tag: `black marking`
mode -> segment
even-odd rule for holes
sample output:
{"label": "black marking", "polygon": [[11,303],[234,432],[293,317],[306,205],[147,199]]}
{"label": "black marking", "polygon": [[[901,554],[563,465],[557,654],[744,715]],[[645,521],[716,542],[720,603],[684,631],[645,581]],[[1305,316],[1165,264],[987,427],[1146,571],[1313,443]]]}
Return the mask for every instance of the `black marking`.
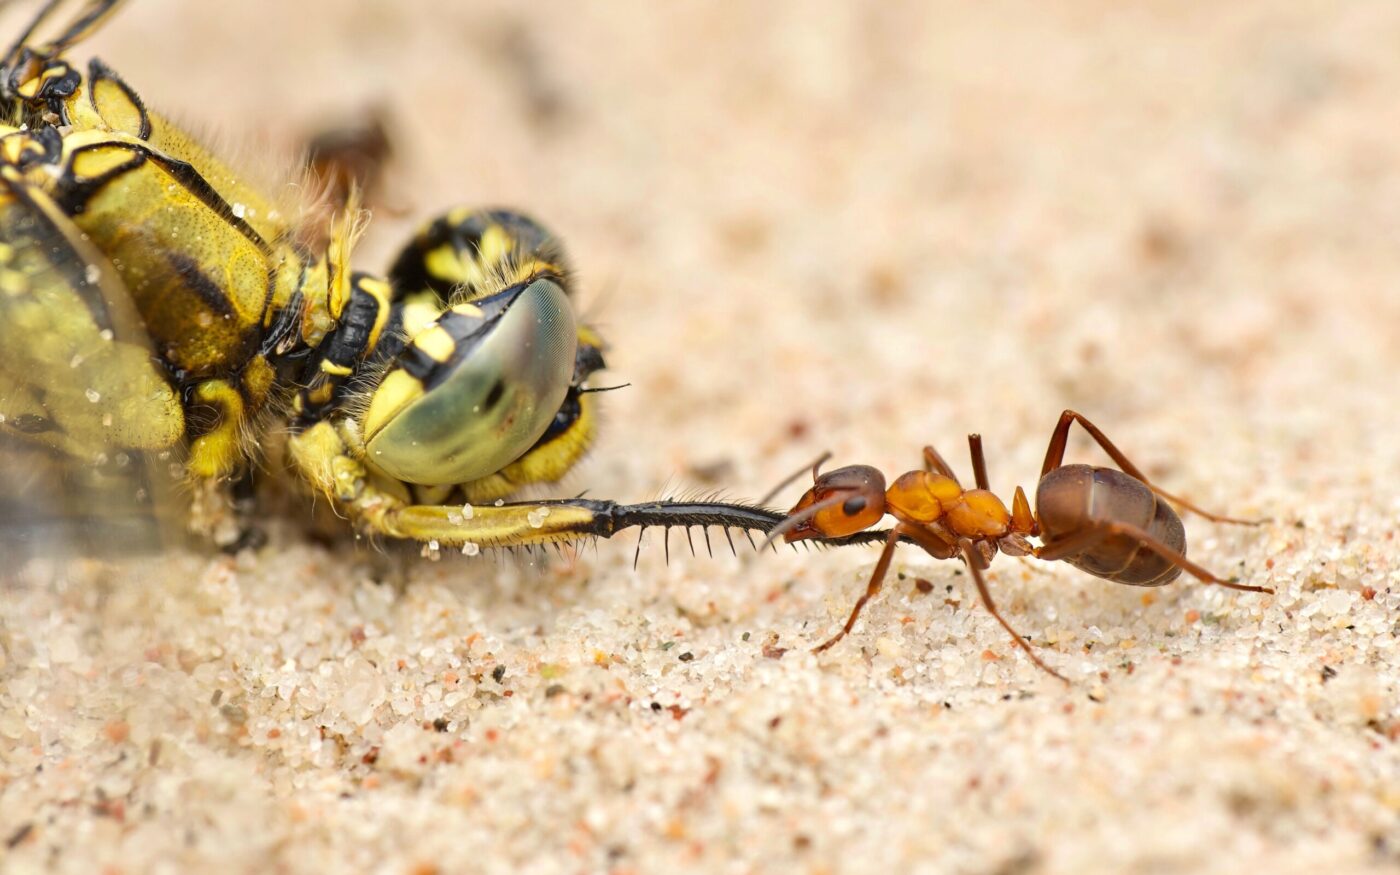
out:
{"label": "black marking", "polygon": [[8,420],[15,430],[24,434],[40,434],[58,430],[56,425],[50,418],[32,414],[21,414]]}
{"label": "black marking", "polygon": [[442,365],[421,348],[411,344],[399,355],[396,365],[424,385],[425,389],[441,381],[439,370]]}
{"label": "black marking", "polygon": [[399,303],[391,303],[387,320],[380,334],[379,340],[368,359],[369,363],[380,364],[396,359],[409,344],[403,325],[403,306]]}
{"label": "black marking", "polygon": [[[577,349],[575,363],[575,368],[572,382],[576,385],[582,384],[593,372],[606,368],[606,363],[601,349],[590,344],[580,343]],[[609,391],[604,389],[590,391]]]}
{"label": "black marking", "polygon": [[179,251],[167,250],[164,254],[166,261],[187,289],[194,293],[207,308],[225,319],[232,319],[237,315],[224,289],[205,273],[195,259]]}
{"label": "black marking", "polygon": [[[299,287],[293,294],[287,306],[278,313],[265,333],[263,341],[259,349],[259,353],[274,363],[280,363],[281,359],[297,345],[297,332],[301,324],[303,295]],[[267,299],[271,301],[273,295],[269,294]]]}
{"label": "black marking", "polygon": [[[112,181],[143,166],[147,160],[147,155],[137,147],[120,144],[98,143],[93,145],[74,150],[55,187],[54,196],[55,200],[66,214],[76,216],[85,212],[89,201]],[[100,149],[126,149],[131,155],[130,159],[97,176],[81,180],[74,175],[73,164],[79,155]]]}
{"label": "black marking", "polygon": [[43,127],[26,134],[25,148],[18,157],[15,166],[24,169],[39,165],[57,165],[62,159],[62,135],[54,127]]}
{"label": "black marking", "polygon": [[344,367],[349,367],[366,353],[379,313],[379,302],[376,297],[362,289],[360,284],[367,275],[357,273],[353,279],[350,299],[334,332],[329,336],[325,345],[325,359]]}
{"label": "black marking", "polygon": [[440,363],[411,341],[398,356],[396,363],[423,384],[425,391],[430,391],[451,376],[464,360],[471,356],[480,344],[499,324],[502,317],[528,285],[516,284],[502,292],[476,303],[484,315],[480,318],[449,311],[442,314],[436,323],[453,339],[454,345],[448,360]]}
{"label": "black marking", "polygon": [[845,501],[841,507],[843,514],[849,516],[853,516],[863,511],[867,506],[867,499],[863,496],[853,496]]}
{"label": "black marking", "polygon": [[611,386],[599,387],[577,387],[577,394],[581,395],[610,392],[632,387],[632,383],[624,383]]}
{"label": "black marking", "polygon": [[560,408],[545,431],[531,449],[531,451],[555,440],[570,430],[582,416],[582,408],[580,398],[584,391],[576,387],[570,387]]}
{"label": "black marking", "polygon": [[492,386],[483,402],[483,409],[489,411],[495,407],[503,398],[505,390],[504,380],[498,377]]}

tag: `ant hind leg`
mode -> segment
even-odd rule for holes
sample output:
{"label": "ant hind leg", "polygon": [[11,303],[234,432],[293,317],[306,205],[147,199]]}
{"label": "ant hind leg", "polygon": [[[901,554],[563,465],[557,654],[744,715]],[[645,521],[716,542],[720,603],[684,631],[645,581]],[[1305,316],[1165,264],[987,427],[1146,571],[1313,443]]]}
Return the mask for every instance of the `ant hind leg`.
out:
{"label": "ant hind leg", "polygon": [[1080,553],[1106,537],[1117,535],[1128,537],[1204,583],[1236,590],[1272,594],[1274,589],[1240,583],[1218,577],[1138,527],[1116,522],[1101,522],[1036,549],[1035,554],[1037,558],[1047,561],[1053,561]]}
{"label": "ant hind leg", "polygon": [[1071,409],[1066,409],[1062,413],[1048,445],[1041,478],[1062,465],[1071,424],[1077,422],[1120,468],[1124,472],[1140,481],[1158,495],[1205,518],[1216,522],[1246,525],[1261,525],[1269,519],[1248,520],[1212,513],[1181,497],[1168,492],[1156,485],[1122,453],[1102,431],[1083,415]]}
{"label": "ant hind leg", "polygon": [[982,601],[985,607],[1012,638],[1018,647],[1024,651],[1028,657],[1036,666],[1065,683],[1070,683],[1068,679],[1041,660],[1030,643],[1013,628],[997,609],[981,572],[982,559],[975,549],[971,541],[963,539],[960,544],[964,560],[977,587]]}

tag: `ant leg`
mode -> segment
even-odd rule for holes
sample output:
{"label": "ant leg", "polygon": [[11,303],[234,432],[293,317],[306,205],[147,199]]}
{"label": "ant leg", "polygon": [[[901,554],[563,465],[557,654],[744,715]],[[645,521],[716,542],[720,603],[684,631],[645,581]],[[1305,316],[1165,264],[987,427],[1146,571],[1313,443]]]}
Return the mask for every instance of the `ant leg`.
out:
{"label": "ant leg", "polygon": [[1235,590],[1272,594],[1274,589],[1244,584],[1220,578],[1190,560],[1184,555],[1168,546],[1141,529],[1127,524],[1115,522],[1101,522],[1036,549],[1034,554],[1037,558],[1047,561],[1053,561],[1077,554],[1108,536],[1119,535],[1130,538],[1206,584],[1216,585]]}
{"label": "ant leg", "polygon": [[821,465],[831,458],[832,454],[829,450],[824,452],[809,465],[805,465],[787,476],[754,504],[760,507],[767,506],[779,493],[798,478],[810,468],[814,484],[819,478],[819,473]]}
{"label": "ant leg", "polygon": [[1005,630],[1010,634],[1017,646],[1021,648],[1036,666],[1065,683],[1070,683],[1067,678],[1050,667],[1037,656],[1029,642],[1020,635],[999,612],[991,596],[980,569],[982,562],[980,555],[975,551],[973,543],[967,539],[962,539],[960,545],[964,560],[978,589],[982,601],[985,607]]}
{"label": "ant leg", "polygon": [[932,445],[926,445],[922,451],[926,470],[942,474],[957,483],[958,479],[947,462]]}
{"label": "ant leg", "polygon": [[899,541],[901,526],[897,526],[891,529],[882,552],[875,567],[865,593],[858,599],[842,629],[828,640],[813,649],[812,653],[820,653],[832,647],[851,631],[861,611],[868,601],[880,592],[884,578],[888,571],[896,547]]}
{"label": "ant leg", "polygon": [[969,445],[977,488],[984,490],[990,490],[985,458],[980,434],[974,433],[968,435]]}
{"label": "ant leg", "polygon": [[1122,471],[1139,480],[1156,494],[1201,516],[1216,522],[1246,525],[1261,525],[1268,519],[1250,520],[1234,518],[1210,512],[1185,499],[1168,492],[1152,483],[1109,439],[1101,430],[1085,417],[1072,409],[1063,411],[1050,440],[1041,474],[1042,478],[1051,471],[1061,466],[1066,449],[1069,429],[1074,422],[1078,422],[1081,426],[1118,466]]}

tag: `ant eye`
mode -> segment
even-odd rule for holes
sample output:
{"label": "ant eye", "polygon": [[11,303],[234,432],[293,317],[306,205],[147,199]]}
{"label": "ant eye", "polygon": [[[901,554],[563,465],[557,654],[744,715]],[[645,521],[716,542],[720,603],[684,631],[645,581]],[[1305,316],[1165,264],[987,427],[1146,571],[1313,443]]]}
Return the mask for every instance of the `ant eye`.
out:
{"label": "ant eye", "polygon": [[842,512],[848,516],[853,516],[863,511],[868,505],[867,499],[863,496],[855,496],[846,500],[842,505]]}

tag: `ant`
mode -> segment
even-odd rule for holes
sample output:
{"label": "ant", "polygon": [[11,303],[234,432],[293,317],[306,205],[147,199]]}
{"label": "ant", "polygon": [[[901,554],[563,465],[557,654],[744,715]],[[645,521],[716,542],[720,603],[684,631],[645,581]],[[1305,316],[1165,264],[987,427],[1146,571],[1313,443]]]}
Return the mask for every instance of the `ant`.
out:
{"label": "ant", "polygon": [[[1036,492],[1036,510],[1033,515],[1024,491],[1017,486],[1010,511],[989,489],[981,436],[968,435],[976,488],[964,489],[943,457],[930,445],[923,449],[925,468],[902,474],[887,490],[884,475],[871,466],[848,466],[821,475],[820,466],[831,454],[825,454],[812,465],[813,485],[769,536],[767,544],[781,535],[789,542],[807,539],[840,539],[866,531],[890,513],[897,521],[885,537],[883,549],[864,594],[858,599],[842,629],[813,651],[826,651],[849,633],[866,603],[878,594],[900,540],[912,541],[937,559],[963,558],[987,609],[1036,666],[1068,684],[1068,679],[1044,663],[997,609],[981,573],[997,553],[1064,561],[1090,574],[1119,584],[1162,587],[1186,571],[1202,582],[1242,591],[1272,593],[1273,589],[1222,579],[1186,558],[1185,528],[1169,501],[1216,522],[1255,525],[1264,523],[1216,515],[1157,487],[1089,420],[1073,410],[1064,410],[1051,437]],[[1119,469],[1063,463],[1070,426],[1078,422],[1118,466]],[[1029,537],[1038,537],[1041,546],[1032,546]]]}

